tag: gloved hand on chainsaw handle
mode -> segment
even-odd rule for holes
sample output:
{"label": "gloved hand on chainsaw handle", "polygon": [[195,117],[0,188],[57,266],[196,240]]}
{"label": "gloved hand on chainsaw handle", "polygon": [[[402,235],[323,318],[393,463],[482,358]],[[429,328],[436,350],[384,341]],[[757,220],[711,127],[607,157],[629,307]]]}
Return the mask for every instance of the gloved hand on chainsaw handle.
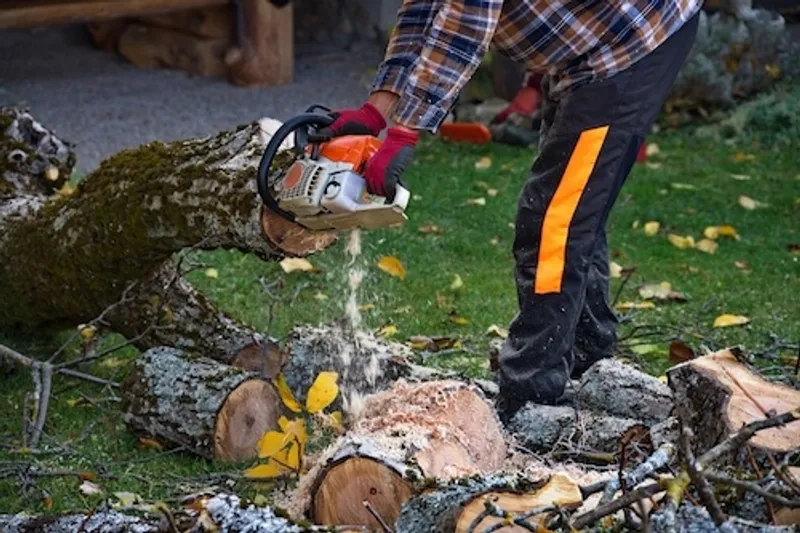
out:
{"label": "gloved hand on chainsaw handle", "polygon": [[329,126],[318,131],[319,138],[331,138],[346,135],[369,135],[378,136],[386,127],[386,120],[377,108],[369,102],[365,102],[360,108],[354,109],[335,110],[332,115],[336,120]]}

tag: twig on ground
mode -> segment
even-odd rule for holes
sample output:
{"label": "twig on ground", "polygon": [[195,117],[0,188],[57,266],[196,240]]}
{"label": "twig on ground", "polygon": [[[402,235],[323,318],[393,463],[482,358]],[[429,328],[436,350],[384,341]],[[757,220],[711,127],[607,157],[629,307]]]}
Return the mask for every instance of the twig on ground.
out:
{"label": "twig on ground", "polygon": [[731,486],[735,488],[752,492],[764,498],[784,507],[796,508],[800,507],[800,500],[791,500],[780,495],[768,491],[754,482],[743,481],[720,473],[715,471],[709,471],[704,474],[708,480],[718,483]]}
{"label": "twig on ground", "polygon": [[367,510],[378,522],[385,533],[394,533],[392,529],[368,501],[364,500],[362,503]]}
{"label": "twig on ground", "polygon": [[705,453],[698,460],[698,467],[704,470],[725,455],[738,449],[758,432],[767,429],[790,423],[800,418],[800,405],[793,410],[785,412],[779,415],[764,419],[751,422],[735,433],[731,434],[728,438]]}
{"label": "twig on ground", "polygon": [[58,372],[63,375],[91,382],[96,384],[109,386],[110,387],[117,388],[121,387],[119,383],[94,376],[84,373],[76,371],[69,369],[59,369]]}
{"label": "twig on ground", "polygon": [[715,497],[712,489],[697,462],[691,447],[691,438],[693,435],[689,428],[682,424],[681,430],[679,434],[679,445],[685,466],[690,477],[698,492],[701,501],[709,512],[714,522],[719,527],[727,520],[720,506]]}
{"label": "twig on ground", "polygon": [[48,363],[41,363],[35,362],[34,367],[39,371],[35,374],[40,377],[41,388],[37,400],[37,409],[36,422],[33,428],[30,439],[30,447],[36,447],[40,439],[47,415],[52,385],[53,366]]}
{"label": "twig on ground", "polygon": [[614,513],[639,501],[653,496],[665,490],[659,483],[652,483],[628,492],[624,496],[597,507],[578,516],[572,522],[571,527],[577,531],[588,526],[600,519]]}
{"label": "twig on ground", "polygon": [[[639,465],[633,470],[624,474],[624,483],[628,489],[635,487],[659,469],[666,465],[670,460],[674,454],[675,448],[671,443],[665,443],[644,462]],[[623,486],[619,477],[615,477],[610,480],[604,485],[603,490],[604,494],[600,501],[601,504],[609,503],[619,489]]]}

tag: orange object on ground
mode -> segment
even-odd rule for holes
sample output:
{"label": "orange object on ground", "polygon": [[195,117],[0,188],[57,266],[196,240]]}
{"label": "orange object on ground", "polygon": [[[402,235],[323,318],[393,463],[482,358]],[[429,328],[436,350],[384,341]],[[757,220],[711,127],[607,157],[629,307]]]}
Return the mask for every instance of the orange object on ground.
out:
{"label": "orange object on ground", "polygon": [[439,129],[439,133],[442,139],[457,142],[484,144],[491,142],[492,136],[490,131],[484,124],[476,123],[449,122],[441,125]]}

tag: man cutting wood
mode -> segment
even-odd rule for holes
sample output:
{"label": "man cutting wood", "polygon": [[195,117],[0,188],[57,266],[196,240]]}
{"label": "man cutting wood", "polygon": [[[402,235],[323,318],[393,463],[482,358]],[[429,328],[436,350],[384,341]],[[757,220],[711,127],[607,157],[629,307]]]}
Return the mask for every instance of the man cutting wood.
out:
{"label": "man cutting wood", "polygon": [[365,174],[370,192],[390,197],[410,162],[421,131],[436,132],[490,46],[533,71],[545,74],[542,88],[544,95],[539,153],[519,196],[514,247],[519,311],[509,327],[509,336],[499,356],[500,417],[507,419],[528,401],[551,405],[565,401],[568,379],[578,377],[593,363],[614,353],[617,319],[609,302],[609,264],[605,223],[639,150],[693,44],[701,0],[404,0],[368,100],[358,109],[339,110],[330,134],[379,134],[393,120],[383,145],[368,163]]}

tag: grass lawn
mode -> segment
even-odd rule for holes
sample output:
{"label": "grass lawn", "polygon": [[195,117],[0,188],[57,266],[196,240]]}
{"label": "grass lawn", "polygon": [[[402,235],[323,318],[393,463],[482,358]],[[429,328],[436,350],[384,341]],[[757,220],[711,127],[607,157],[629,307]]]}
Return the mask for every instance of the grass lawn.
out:
{"label": "grass lawn", "polygon": [[[697,350],[741,344],[769,373],[793,373],[798,351],[774,343],[797,344],[800,339],[800,155],[792,149],[775,151],[749,146],[730,146],[696,139],[687,132],[664,132],[647,139],[661,149],[648,166],[637,164],[608,222],[613,261],[632,273],[619,294],[617,302],[642,302],[637,288],[644,283],[668,282],[689,300],[685,302],[655,302],[655,308],[623,312],[621,354],[658,376],[670,365],[666,350],[672,338],[681,338]],[[359,295],[365,327],[376,330],[390,323],[398,329],[392,338],[402,342],[415,335],[457,337],[463,348],[426,358],[431,365],[462,369],[471,375],[488,375],[488,328],[493,325],[505,327],[516,311],[511,245],[517,197],[534,155],[530,150],[501,146],[458,146],[427,138],[406,178],[414,195],[409,211],[410,221],[404,228],[364,233],[362,258],[367,273]],[[217,465],[181,453],[169,455],[138,442],[121,423],[116,404],[100,387],[57,377],[42,449],[38,454],[20,453],[21,404],[32,383],[26,371],[5,376],[5,392],[0,398],[0,511],[50,512],[97,507],[103,497],[81,495],[75,476],[30,478],[45,492],[21,489],[22,477],[7,474],[25,460],[41,466],[116,476],[96,479],[108,492],[131,491],[149,500],[170,498],[204,486],[232,484],[233,490],[267,494],[272,486],[217,476],[216,472],[241,472],[247,465]],[[217,271],[217,277],[207,276],[203,267],[190,275],[191,280],[235,317],[280,337],[295,324],[324,322],[343,315],[347,290],[346,233],[340,243],[309,259],[320,271],[284,274],[278,264],[267,264],[237,252],[220,251],[194,254],[194,259]],[[675,247],[668,239],[668,233],[702,239],[706,226],[733,225],[741,239],[719,237],[716,254]],[[53,352],[67,334],[0,334],[0,340],[30,355],[45,356]],[[127,349],[85,370],[113,379],[122,380],[135,351]],[[382,256],[396,256],[407,268],[404,280],[387,274],[376,266]],[[715,318],[726,313],[747,316],[751,322],[739,327],[712,328]],[[737,201],[743,194],[765,205],[752,210],[744,209]],[[268,310],[274,297],[285,297],[290,304],[277,305],[271,325]],[[648,221],[660,222],[658,234],[647,237],[643,228]],[[492,159],[488,171],[475,168],[484,156]],[[434,224],[441,233],[422,232],[419,228]],[[283,280],[264,292],[260,279],[268,282]],[[451,289],[456,275],[464,282],[459,290]],[[612,291],[616,297],[623,278],[614,280]],[[485,198],[485,205],[470,205],[469,199]],[[108,337],[104,343],[120,342],[120,338]]]}

